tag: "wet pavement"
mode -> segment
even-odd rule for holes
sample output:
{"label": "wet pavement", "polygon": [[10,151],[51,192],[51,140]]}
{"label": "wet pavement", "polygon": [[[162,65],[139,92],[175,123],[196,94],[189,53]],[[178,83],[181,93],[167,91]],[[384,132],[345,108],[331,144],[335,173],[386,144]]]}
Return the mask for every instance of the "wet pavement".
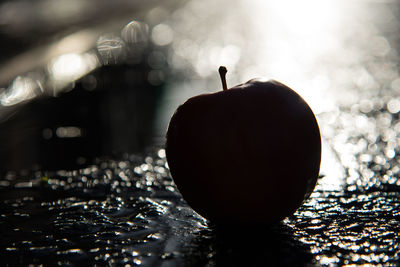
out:
{"label": "wet pavement", "polygon": [[[3,264],[88,265],[199,266],[247,266],[288,265],[293,266],[398,265],[400,258],[399,236],[400,220],[399,140],[400,126],[400,75],[398,70],[400,25],[399,6],[395,1],[304,1],[300,3],[284,0],[279,2],[250,0],[232,2],[186,1],[173,11],[160,7],[152,8],[143,18],[144,24],[123,24],[121,34],[105,35],[95,45],[99,61],[92,66],[88,52],[81,59],[81,73],[60,71],[55,59],[50,66],[50,79],[41,78],[51,85],[77,80],[75,89],[84,84],[95,92],[107,70],[85,76],[89,72],[103,65],[118,63],[119,57],[135,58],[129,48],[136,45],[133,30],[141,29],[153,45],[145,54],[149,88],[158,87],[154,137],[145,150],[106,158],[95,158],[91,164],[65,170],[50,170],[35,168],[6,172],[0,179],[0,224],[1,228],[0,255]],[[170,116],[178,104],[193,95],[220,90],[217,72],[218,65],[226,65],[229,70],[227,78],[230,86],[260,76],[277,79],[290,86],[304,97],[317,115],[323,139],[323,159],[320,179],[312,195],[293,216],[274,226],[256,226],[251,229],[239,228],[233,220],[230,229],[216,228],[197,214],[184,202],[170,176],[163,147],[163,135]],[[2,105],[8,108],[6,100],[19,101],[2,93]],[[60,139],[64,134],[54,131]],[[114,124],[121,127],[125,120]],[[52,138],[44,132],[42,138]],[[63,59],[76,60],[70,56]]]}

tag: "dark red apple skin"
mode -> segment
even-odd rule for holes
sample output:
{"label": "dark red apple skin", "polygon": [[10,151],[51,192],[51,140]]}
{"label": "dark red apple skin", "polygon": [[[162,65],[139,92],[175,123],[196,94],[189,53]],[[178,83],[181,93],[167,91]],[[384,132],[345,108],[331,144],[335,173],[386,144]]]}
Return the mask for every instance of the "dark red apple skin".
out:
{"label": "dark red apple skin", "polygon": [[268,81],[250,80],[250,81],[227,90],[209,94],[199,95],[189,99],[177,109],[170,122],[167,133],[166,154],[171,174],[180,192],[189,205],[202,216],[217,224],[230,223],[273,223],[293,214],[314,189],[318,177],[321,158],[321,140],[319,128],[313,112],[304,100],[290,88],[276,81]]}

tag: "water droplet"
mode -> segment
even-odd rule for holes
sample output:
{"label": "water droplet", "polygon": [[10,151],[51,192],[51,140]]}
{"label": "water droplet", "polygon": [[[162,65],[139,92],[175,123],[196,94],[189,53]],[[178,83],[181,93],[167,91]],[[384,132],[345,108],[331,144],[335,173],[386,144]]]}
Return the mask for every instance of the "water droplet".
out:
{"label": "water droplet", "polygon": [[124,52],[125,44],[122,39],[116,36],[112,35],[103,35],[98,39],[97,44],[97,49],[101,57],[103,63],[106,64],[118,63]]}
{"label": "water droplet", "polygon": [[121,36],[125,42],[129,43],[130,44],[136,44],[146,42],[148,39],[149,32],[149,28],[148,25],[142,22],[137,21],[133,21],[129,23],[122,29],[121,34]]}

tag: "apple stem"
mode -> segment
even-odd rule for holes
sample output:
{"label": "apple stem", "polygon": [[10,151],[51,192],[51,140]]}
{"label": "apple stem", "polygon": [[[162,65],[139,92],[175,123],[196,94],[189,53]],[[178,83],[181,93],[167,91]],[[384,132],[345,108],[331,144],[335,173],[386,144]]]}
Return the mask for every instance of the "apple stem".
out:
{"label": "apple stem", "polygon": [[227,85],[226,78],[227,68],[224,66],[220,66],[219,68],[219,72],[222,84],[223,90],[228,90]]}

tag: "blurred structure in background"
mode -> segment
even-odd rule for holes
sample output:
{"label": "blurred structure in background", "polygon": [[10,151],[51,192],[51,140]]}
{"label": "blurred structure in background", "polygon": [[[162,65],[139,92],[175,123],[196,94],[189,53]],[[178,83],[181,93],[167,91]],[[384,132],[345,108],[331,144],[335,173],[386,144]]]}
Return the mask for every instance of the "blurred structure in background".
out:
{"label": "blurred structure in background", "polygon": [[[152,138],[153,123],[158,100],[162,92],[167,70],[165,48],[170,42],[171,36],[162,24],[158,25],[160,17],[152,18],[149,14],[159,9],[153,1],[142,2],[138,1],[73,1],[57,0],[25,1],[7,1],[0,5],[0,40],[2,44],[2,52],[0,56],[0,114],[0,170],[43,169],[69,169],[89,164],[94,157],[107,156],[120,156],[126,153],[140,152],[147,146]],[[161,5],[165,12],[179,1],[169,1]]]}

